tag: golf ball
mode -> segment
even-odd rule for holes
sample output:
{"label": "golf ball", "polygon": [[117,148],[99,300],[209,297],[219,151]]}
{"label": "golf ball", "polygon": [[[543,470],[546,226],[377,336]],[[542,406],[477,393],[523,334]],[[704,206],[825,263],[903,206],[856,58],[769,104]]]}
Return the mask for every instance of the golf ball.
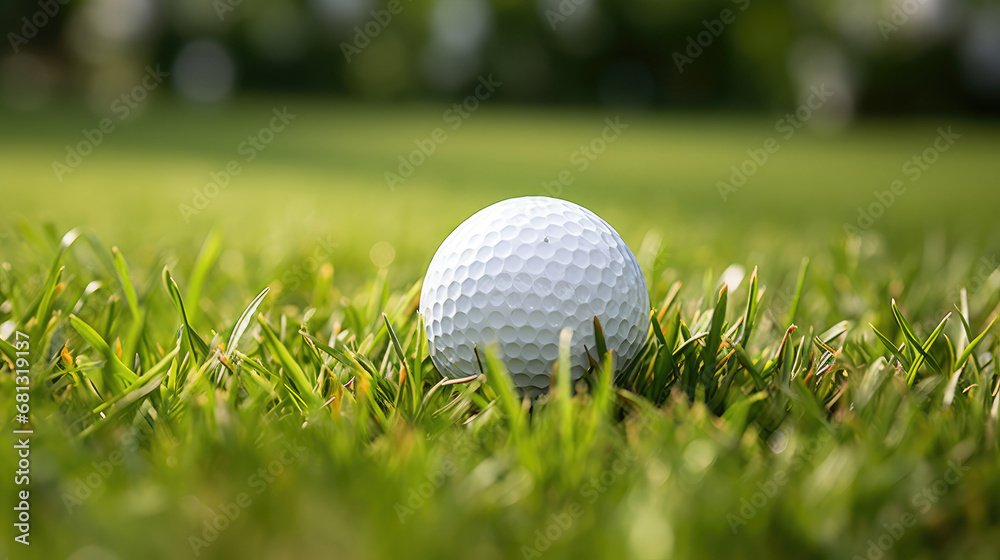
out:
{"label": "golf ball", "polygon": [[620,367],[636,356],[649,332],[649,300],[643,275],[632,252],[609,224],[586,208],[563,200],[537,196],[504,200],[479,211],[456,228],[441,245],[431,261],[422,286],[420,309],[424,319],[430,357],[443,375],[455,378],[482,373],[474,348],[497,347],[517,389],[533,398],[547,391],[559,350],[560,332],[565,328],[572,329],[571,376],[578,380],[588,369],[587,349],[596,360],[593,318],[599,317],[607,344]]}

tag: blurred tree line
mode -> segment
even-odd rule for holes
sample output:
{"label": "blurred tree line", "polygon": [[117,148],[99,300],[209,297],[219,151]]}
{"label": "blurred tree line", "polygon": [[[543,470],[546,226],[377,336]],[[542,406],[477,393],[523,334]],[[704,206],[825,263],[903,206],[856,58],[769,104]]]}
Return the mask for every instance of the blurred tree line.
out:
{"label": "blurred tree line", "polygon": [[496,96],[503,101],[548,104],[596,104],[699,109],[777,109],[796,103],[811,86],[827,84],[842,92],[837,109],[844,114],[995,113],[1000,109],[1000,2],[984,0],[46,0],[5,0],[0,6],[0,26],[7,43],[0,57],[0,93],[9,105],[22,106],[82,91],[101,104],[135,85],[151,64],[171,73],[170,86],[186,99],[215,102],[240,93],[292,92],[378,100],[465,96],[480,76],[491,75],[503,84]]}

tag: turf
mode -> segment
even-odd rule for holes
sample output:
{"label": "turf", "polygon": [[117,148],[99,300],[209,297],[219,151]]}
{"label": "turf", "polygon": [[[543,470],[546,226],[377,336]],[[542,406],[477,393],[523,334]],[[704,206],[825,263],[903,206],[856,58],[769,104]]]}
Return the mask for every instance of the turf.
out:
{"label": "turf", "polygon": [[[439,108],[393,110],[302,102],[296,120],[202,213],[186,225],[176,207],[234,154],[241,139],[267,121],[273,103],[259,102],[204,116],[168,106],[122,127],[58,185],[49,164],[94,118],[72,110],[3,143],[5,170],[0,308],[3,360],[0,407],[14,416],[17,331],[31,338],[31,547],[13,543],[14,529],[5,524],[0,554],[16,558],[94,558],[512,557],[757,558],[994,557],[1000,534],[1000,470],[997,456],[999,264],[992,213],[999,195],[986,186],[999,136],[988,127],[963,124],[963,138],[861,237],[844,236],[842,225],[901,174],[901,163],[930,144],[940,123],[866,124],[834,137],[803,130],[725,204],[714,184],[770,133],[775,120],[623,115],[631,128],[560,194],[590,207],[616,225],[639,256],[654,303],[648,346],[633,368],[615,372],[598,364],[578,386],[558,382],[541,402],[527,403],[511,391],[501,364],[487,358],[482,375],[446,385],[428,360],[415,309],[420,276],[438,241],[467,214],[500,197],[542,193],[541,183],[570,168],[569,153],[600,133],[605,114],[586,112],[534,114],[500,107],[474,114],[405,185],[390,191],[381,175],[413,141],[441,124]],[[0,465],[16,465],[14,438],[8,429]],[[4,504],[17,504],[10,484],[3,486]],[[40,117],[6,116],[10,123],[39,122]]]}

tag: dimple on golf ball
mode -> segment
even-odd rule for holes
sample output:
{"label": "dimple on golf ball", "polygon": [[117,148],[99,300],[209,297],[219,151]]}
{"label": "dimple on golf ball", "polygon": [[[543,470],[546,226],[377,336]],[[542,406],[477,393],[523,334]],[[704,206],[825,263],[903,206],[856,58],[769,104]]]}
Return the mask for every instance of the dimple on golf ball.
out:
{"label": "dimple on golf ball", "polygon": [[547,391],[558,354],[560,333],[565,328],[571,329],[571,376],[578,380],[588,368],[587,349],[596,360],[593,317],[600,319],[607,346],[621,366],[634,358],[644,344],[649,328],[649,301],[644,279],[635,257],[618,234],[607,222],[583,207],[564,200],[535,196],[504,200],[483,209],[462,223],[447,237],[433,257],[423,283],[419,307],[424,318],[430,356],[441,374],[455,378],[481,373],[476,353],[495,345],[517,388],[533,398]]}

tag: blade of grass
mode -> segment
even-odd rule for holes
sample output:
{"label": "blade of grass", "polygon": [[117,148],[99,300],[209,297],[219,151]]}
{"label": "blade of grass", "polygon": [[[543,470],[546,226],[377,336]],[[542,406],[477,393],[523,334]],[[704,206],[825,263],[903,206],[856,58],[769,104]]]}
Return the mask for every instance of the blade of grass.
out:
{"label": "blade of grass", "polygon": [[188,346],[189,351],[192,353],[196,362],[201,362],[206,359],[210,352],[208,346],[191,325],[188,318],[178,286],[171,276],[167,267],[164,267],[162,275],[164,284],[182,321],[183,334]]}
{"label": "blade of grass", "polygon": [[135,381],[137,377],[117,356],[105,340],[89,325],[71,313],[69,320],[72,327],[80,334],[82,338],[96,350],[105,361],[105,366],[101,371],[105,373],[100,388],[105,399],[118,394],[125,390],[127,386]]}
{"label": "blade of grass", "polygon": [[312,410],[322,404],[314,391],[315,388],[300,366],[263,316],[259,314],[258,319],[263,335],[263,344],[281,366],[284,373],[290,383],[290,387],[293,391],[307,406],[307,410]]}
{"label": "blade of grass", "polygon": [[703,352],[704,359],[703,360],[704,365],[701,371],[701,378],[706,382],[714,377],[716,366],[717,356],[721,342],[721,335],[723,328],[728,298],[728,286],[724,285],[719,292],[717,302],[713,313],[711,325]]}
{"label": "blade of grass", "polygon": [[114,265],[118,275],[118,279],[133,318],[137,322],[141,320],[141,314],[139,309],[137,296],[133,285],[131,279],[128,266],[123,256],[118,247],[112,247]]}
{"label": "blade of grass", "polygon": [[651,310],[651,320],[650,320],[655,338],[657,339],[662,346],[666,347],[667,343],[666,339],[659,321]]}
{"label": "blade of grass", "polygon": [[392,348],[400,363],[400,376],[399,383],[401,388],[406,381],[407,373],[407,364],[404,352],[398,338],[389,321],[387,315],[383,312],[381,316],[384,322],[390,341]]}
{"label": "blade of grass", "polygon": [[906,355],[905,355],[884,335],[873,325],[869,323],[870,328],[874,331],[878,339],[883,345],[900,363],[904,369],[908,370],[912,363]]}
{"label": "blade of grass", "polygon": [[681,281],[675,281],[668,290],[660,307],[657,314],[657,320],[661,322],[664,316],[675,300],[678,293],[682,286]]}
{"label": "blade of grass", "polygon": [[603,360],[608,351],[606,341],[605,334],[601,323],[598,317],[595,315],[593,319],[593,323],[594,329],[596,350],[598,354],[597,359],[599,360]]}
{"label": "blade of grass", "polygon": [[743,332],[740,338],[739,345],[746,349],[753,330],[754,323],[756,318],[759,292],[758,277],[758,272],[757,267],[754,267],[751,277],[748,296],[747,304],[743,322]]}
{"label": "blade of grass", "polygon": [[95,414],[103,412],[114,406],[114,410],[106,412],[105,417],[109,418],[132,403],[158,388],[167,374],[171,363],[176,358],[180,347],[176,347],[148,372],[140,378],[136,378],[128,387],[100,405],[93,410]]}
{"label": "blade of grass", "polygon": [[936,373],[942,373],[937,361],[924,350],[922,345],[912,329],[909,323],[898,309],[895,299],[891,300],[891,308],[893,315],[901,329],[908,343],[907,347],[911,349],[914,353],[914,362],[917,362],[917,356],[921,356]]}
{"label": "blade of grass", "polygon": [[980,334],[973,339],[968,344],[958,357],[955,364],[957,368],[961,368],[973,353],[975,349],[982,341],[1000,317],[1000,313],[997,313]]}
{"label": "blade of grass", "polygon": [[924,356],[929,356],[929,352],[934,343],[940,335],[951,316],[951,313],[948,313],[931,334],[928,339],[921,348],[920,356],[916,359],[907,372],[907,384],[912,386],[916,376],[917,370],[922,364]]}
{"label": "blade of grass", "polygon": [[[0,351],[12,364],[16,363],[17,358],[16,354],[17,350],[13,345],[4,340],[0,339]],[[16,368],[11,367],[12,370]]]}
{"label": "blade of grass", "polygon": [[810,258],[804,257],[801,262],[795,290],[793,298],[789,308],[788,325],[794,325],[804,288],[810,263]]}
{"label": "blade of grass", "polygon": [[848,331],[850,325],[849,321],[844,320],[837,323],[816,337],[825,344],[830,344],[835,339]]}
{"label": "blade of grass", "polygon": [[[60,260],[58,255],[38,297],[34,315],[34,326],[30,331],[32,340],[36,341],[40,341],[42,336],[48,325],[52,311],[52,302],[64,269],[62,266],[57,266]],[[33,360],[37,359],[38,343],[32,345],[31,352]]]}
{"label": "blade of grass", "polygon": [[485,362],[487,383],[497,396],[496,401],[507,420],[510,428],[512,442],[519,441],[522,437],[523,416],[524,412],[519,403],[517,393],[509,374],[502,362],[496,356],[496,352],[491,350],[485,352]]}
{"label": "blade of grass", "polygon": [[[252,320],[259,306],[269,292],[269,288],[265,287],[251,302],[243,312],[236,323],[228,341],[224,357],[224,364],[229,364],[232,357],[236,351],[239,342]],[[223,364],[219,369],[216,381],[220,382],[226,368]]]}
{"label": "blade of grass", "polygon": [[219,228],[215,227],[209,233],[200,249],[191,272],[186,300],[192,305],[190,312],[190,321],[195,322],[198,317],[200,308],[199,303],[205,280],[208,273],[221,252],[222,242],[222,236]]}
{"label": "blade of grass", "polygon": [[734,345],[735,356],[740,365],[742,365],[750,375],[758,392],[762,391],[766,388],[766,384],[763,380],[757,367],[747,353],[745,349],[738,345]]}

